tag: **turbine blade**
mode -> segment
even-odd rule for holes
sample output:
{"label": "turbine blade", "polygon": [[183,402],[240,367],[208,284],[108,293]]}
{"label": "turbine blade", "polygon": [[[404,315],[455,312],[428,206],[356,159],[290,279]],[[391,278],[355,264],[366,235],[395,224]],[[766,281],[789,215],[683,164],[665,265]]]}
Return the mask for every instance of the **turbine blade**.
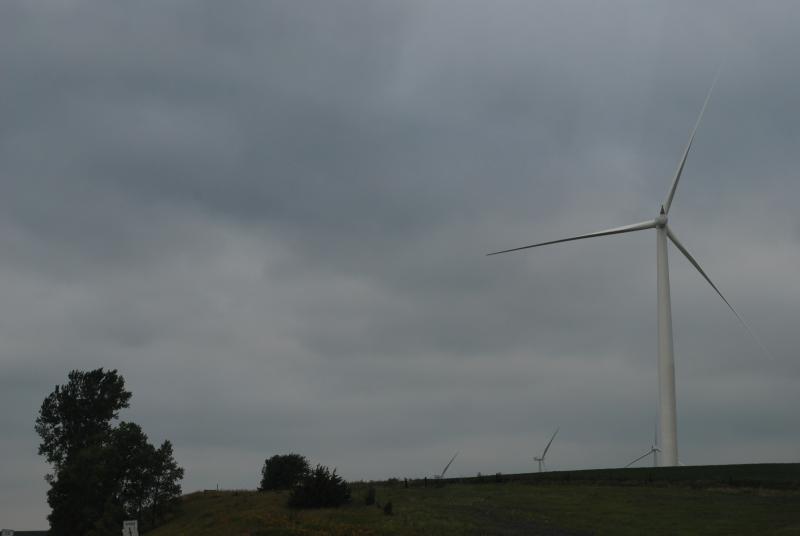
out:
{"label": "turbine blade", "polygon": [[697,130],[719,75],[719,69],[718,69],[706,97],[697,120],[691,132],[688,142],[677,170],[666,200],[663,206],[666,214],[668,214],[675,194],[675,192],[683,170]]}
{"label": "turbine blade", "polygon": [[649,455],[652,453],[652,450],[648,450],[646,453],[627,464],[625,468],[631,467],[630,466]]}
{"label": "turbine blade", "polygon": [[458,451],[450,460],[443,470],[440,476],[440,477],[444,477],[444,475],[452,463],[455,459],[458,454]]}
{"label": "turbine blade", "polygon": [[489,256],[516,251],[564,242],[572,241],[589,238],[617,234],[637,231],[656,227],[656,220],[649,220],[647,221],[587,234],[551,241],[534,244],[495,252],[486,255]]}
{"label": "turbine blade", "polygon": [[761,349],[772,359],[772,355],[760,339],[745,321],[741,315],[737,312],[697,262],[688,251],[680,242],[669,227],[667,225],[666,230],[668,236],[673,243],[684,255],[705,279],[716,292],[729,308]]}
{"label": "turbine blade", "polygon": [[547,445],[542,455],[542,459],[544,459],[555,437],[559,430],[559,428],[557,428]]}

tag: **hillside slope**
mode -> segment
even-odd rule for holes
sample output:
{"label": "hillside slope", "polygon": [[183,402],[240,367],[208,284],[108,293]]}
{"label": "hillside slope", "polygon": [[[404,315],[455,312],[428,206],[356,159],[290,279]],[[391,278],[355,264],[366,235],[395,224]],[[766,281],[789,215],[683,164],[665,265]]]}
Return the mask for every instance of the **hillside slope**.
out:
{"label": "hillside slope", "polygon": [[583,535],[694,534],[800,534],[800,494],[790,474],[799,467],[793,464],[789,472],[766,471],[759,477],[756,466],[736,470],[742,477],[738,482],[770,481],[773,487],[751,487],[730,485],[731,477],[725,482],[711,482],[709,475],[721,469],[675,468],[695,471],[703,483],[702,487],[695,481],[677,479],[675,471],[650,470],[649,485],[620,480],[618,469],[608,474],[616,477],[604,483],[599,472],[587,476],[583,483],[570,471],[560,483],[555,472],[536,478],[532,475],[512,475],[497,483],[494,478],[451,480],[437,487],[431,480],[426,488],[421,481],[413,481],[408,489],[398,482],[376,484],[378,503],[392,502],[394,515],[385,515],[382,508],[362,504],[367,485],[354,485],[352,505],[337,509],[294,511],[286,508],[287,493],[243,491],[193,493],[185,497],[182,512],[167,524],[148,534],[155,536],[190,535],[233,535],[394,534],[398,535],[435,534]]}

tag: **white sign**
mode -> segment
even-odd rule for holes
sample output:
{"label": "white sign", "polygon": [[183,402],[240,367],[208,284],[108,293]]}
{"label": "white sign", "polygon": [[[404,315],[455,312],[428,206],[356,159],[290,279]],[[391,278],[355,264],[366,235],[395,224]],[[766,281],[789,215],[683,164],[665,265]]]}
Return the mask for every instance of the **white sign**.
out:
{"label": "white sign", "polygon": [[138,531],[138,521],[134,520],[129,520],[123,522],[122,536],[139,536]]}

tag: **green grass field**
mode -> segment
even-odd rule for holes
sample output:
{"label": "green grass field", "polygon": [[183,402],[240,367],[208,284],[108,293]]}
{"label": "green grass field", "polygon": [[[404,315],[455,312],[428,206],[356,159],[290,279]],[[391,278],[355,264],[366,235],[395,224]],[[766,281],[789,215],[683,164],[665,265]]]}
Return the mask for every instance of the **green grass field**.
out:
{"label": "green grass field", "polygon": [[[400,535],[437,534],[600,535],[717,534],[800,535],[800,490],[795,479],[800,466],[793,464],[777,466],[723,466],[712,468],[641,469],[626,473],[613,469],[604,479],[601,473],[579,471],[539,475],[512,475],[497,483],[494,477],[448,481],[440,486],[413,481],[408,489],[401,483],[375,484],[379,503],[392,502],[394,514],[388,517],[380,507],[363,505],[366,484],[353,485],[353,504],[337,509],[292,511],[286,507],[287,493],[241,491],[194,493],[185,497],[181,513],[165,525],[149,533],[154,536],[181,535],[228,535],[395,534]],[[740,476],[738,480],[730,476],[730,468]]]}

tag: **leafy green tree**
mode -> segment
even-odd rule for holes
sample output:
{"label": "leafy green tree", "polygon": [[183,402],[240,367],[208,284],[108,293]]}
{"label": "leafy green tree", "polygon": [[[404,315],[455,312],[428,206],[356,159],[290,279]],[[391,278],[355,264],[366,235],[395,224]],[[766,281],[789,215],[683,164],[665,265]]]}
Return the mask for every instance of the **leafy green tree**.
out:
{"label": "leafy green tree", "polygon": [[38,454],[45,455],[48,462],[59,468],[80,450],[103,439],[111,429],[111,421],[117,418],[119,410],[128,407],[131,393],[124,388],[124,379],[114,370],[106,371],[101,368],[86,372],[74,370],[68,374],[68,384],[56,386],[53,392],[45,398],[35,425],[35,429],[42,439]]}
{"label": "leafy green tree", "polygon": [[148,501],[152,526],[156,526],[166,514],[176,508],[181,494],[181,488],[179,481],[183,479],[184,472],[183,468],[179,467],[173,457],[173,450],[171,442],[167,440],[155,451],[149,466],[151,477],[151,481],[148,490]]}
{"label": "leafy green tree", "polygon": [[110,422],[118,417],[118,411],[128,405],[131,395],[124,387],[124,379],[115,372],[98,369],[89,372],[71,371],[67,385],[59,386],[44,400],[35,428],[42,438],[39,450],[54,466],[54,473],[47,477],[51,487],[48,493],[48,502],[52,509],[49,517],[52,535],[87,535],[96,536],[117,533],[123,519],[138,519],[143,530],[153,527],[175,506],[180,496],[183,471],[174,460],[171,443],[167,440],[156,450],[138,424],[122,421],[115,428]]}
{"label": "leafy green tree", "polygon": [[295,485],[304,477],[309,473],[310,467],[307,458],[298,454],[292,453],[285,455],[274,455],[266,460],[262,468],[262,477],[259,489],[261,491],[279,489],[288,489]]}
{"label": "leafy green tree", "polygon": [[173,456],[173,450],[171,442],[167,440],[157,449],[149,443],[147,437],[136,423],[123,422],[111,432],[110,453],[117,487],[114,491],[113,503],[119,506],[124,519],[138,519],[143,529],[157,526],[169,512],[175,509],[182,491],[179,481],[183,478],[184,470],[178,466]]}
{"label": "leafy green tree", "polygon": [[118,427],[112,430],[109,437],[108,454],[116,485],[113,495],[113,503],[119,506],[121,513],[129,519],[139,519],[149,500],[149,492],[154,478],[153,469],[155,454],[155,449],[150,443],[139,425],[128,422],[121,422]]}

